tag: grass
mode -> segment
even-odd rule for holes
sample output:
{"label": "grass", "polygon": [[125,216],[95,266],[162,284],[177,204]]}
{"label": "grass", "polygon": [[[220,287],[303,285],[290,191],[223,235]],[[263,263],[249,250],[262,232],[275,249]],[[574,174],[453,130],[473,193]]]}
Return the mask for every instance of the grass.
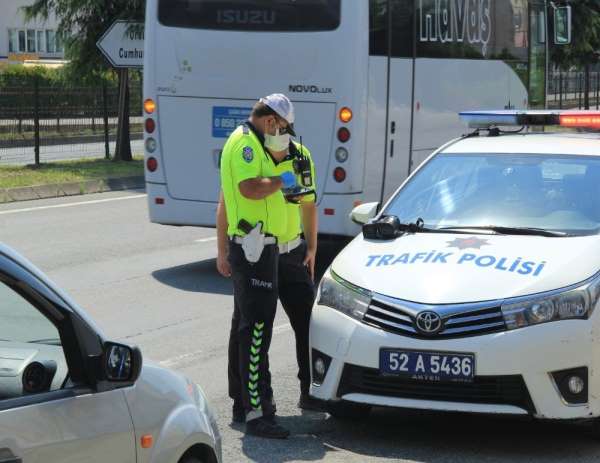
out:
{"label": "grass", "polygon": [[143,159],[135,156],[133,162],[115,162],[110,160],[100,159],[64,161],[45,163],[38,167],[28,166],[0,166],[0,188],[9,188],[33,186],[69,182],[80,182],[88,180],[143,175]]}

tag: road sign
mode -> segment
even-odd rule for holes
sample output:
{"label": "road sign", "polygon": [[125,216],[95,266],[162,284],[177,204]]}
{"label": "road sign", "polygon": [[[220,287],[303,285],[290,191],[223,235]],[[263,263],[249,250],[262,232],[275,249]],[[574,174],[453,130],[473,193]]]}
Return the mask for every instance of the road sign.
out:
{"label": "road sign", "polygon": [[143,67],[144,44],[144,23],[121,20],[116,20],[107,30],[97,42],[97,46],[104,55],[110,62],[113,67],[118,68],[139,68]]}

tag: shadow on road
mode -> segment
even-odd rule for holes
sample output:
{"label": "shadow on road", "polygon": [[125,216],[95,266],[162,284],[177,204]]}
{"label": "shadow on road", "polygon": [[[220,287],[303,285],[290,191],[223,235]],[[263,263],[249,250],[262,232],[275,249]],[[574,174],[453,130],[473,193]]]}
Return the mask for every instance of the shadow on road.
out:
{"label": "shadow on road", "polygon": [[219,275],[216,269],[216,262],[214,258],[159,270],[153,272],[152,275],[158,281],[168,286],[185,291],[192,292],[232,295],[232,288],[231,281]]}
{"label": "shadow on road", "polygon": [[337,420],[327,415],[314,414],[310,417],[304,416],[280,417],[281,424],[292,430],[292,436],[286,441],[272,441],[243,436],[243,450],[248,459],[261,463],[283,463],[291,461],[312,461],[321,459],[328,455],[336,462],[335,454],[345,450],[361,458],[381,458],[386,461],[443,462],[542,462],[598,461],[600,457],[600,440],[591,434],[590,428],[580,425],[488,416],[377,409],[367,419],[360,422],[346,422]]}
{"label": "shadow on road", "polygon": [[[231,281],[219,275],[216,269],[216,262],[214,258],[154,271],[152,275],[156,280],[168,286],[185,291],[193,292],[229,295],[233,295]],[[319,246],[317,261],[316,272],[318,281],[333,259],[346,243],[344,242],[327,242]]]}

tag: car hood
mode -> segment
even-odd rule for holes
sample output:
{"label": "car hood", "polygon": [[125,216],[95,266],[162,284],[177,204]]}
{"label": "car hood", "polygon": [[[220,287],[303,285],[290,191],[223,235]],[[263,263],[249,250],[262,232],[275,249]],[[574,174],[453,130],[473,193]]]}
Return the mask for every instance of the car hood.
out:
{"label": "car hood", "polygon": [[600,236],[566,237],[561,238],[532,236],[444,234],[421,233],[405,235],[392,241],[365,240],[361,234],[347,246],[334,261],[331,268],[337,275],[354,284],[381,294],[410,301],[428,304],[443,304],[485,301],[533,294],[564,287],[586,280],[600,270]]}

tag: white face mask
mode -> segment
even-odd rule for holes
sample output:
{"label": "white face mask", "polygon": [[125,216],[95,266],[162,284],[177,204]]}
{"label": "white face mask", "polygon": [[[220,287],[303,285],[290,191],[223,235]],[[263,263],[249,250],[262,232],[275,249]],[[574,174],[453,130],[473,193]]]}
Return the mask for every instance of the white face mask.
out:
{"label": "white face mask", "polygon": [[276,135],[270,135],[266,133],[264,136],[265,138],[265,147],[273,151],[278,152],[284,151],[288,149],[290,141],[290,135],[286,133],[287,134],[279,134],[279,128],[276,129]]}

